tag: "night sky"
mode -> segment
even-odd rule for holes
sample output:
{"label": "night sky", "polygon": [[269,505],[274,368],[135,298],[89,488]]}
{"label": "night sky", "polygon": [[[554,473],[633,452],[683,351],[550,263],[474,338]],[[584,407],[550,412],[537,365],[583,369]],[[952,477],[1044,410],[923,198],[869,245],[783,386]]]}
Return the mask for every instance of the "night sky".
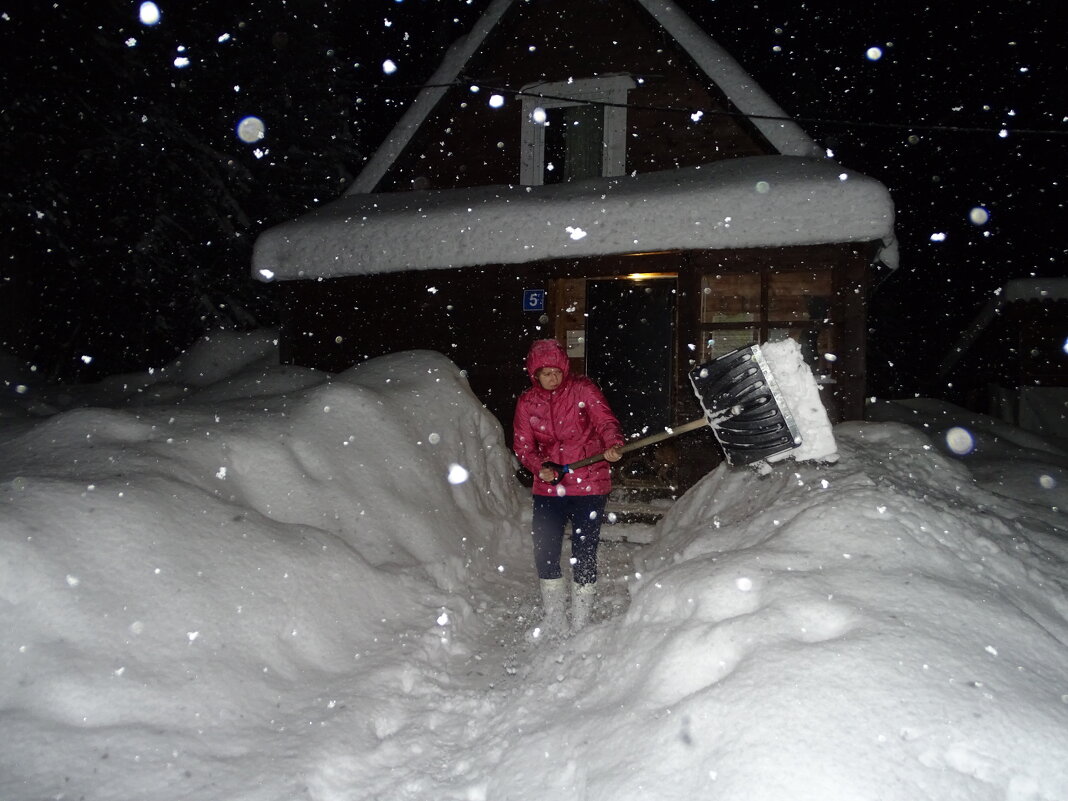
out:
{"label": "night sky", "polygon": [[[11,3],[0,15],[0,44],[4,54],[0,278],[0,348],[48,379],[83,380],[164,364],[208,328],[276,323],[273,288],[248,279],[251,244],[259,232],[339,195],[437,64],[446,47],[469,28],[489,0],[411,0],[208,2],[159,0],[161,21],[149,27],[138,19],[139,2]],[[902,268],[881,280],[871,304],[870,368],[873,393],[892,396],[939,392],[929,384],[943,353],[995,290],[1010,278],[1068,275],[1065,263],[1065,48],[1056,28],[1064,13],[1060,1],[888,3],[683,0],[678,3],[744,66],[776,101],[845,165],[885,182],[897,205]],[[237,137],[237,123],[249,114],[265,121],[266,137],[248,144]],[[983,225],[972,221],[974,208],[990,215]],[[390,75],[381,68],[387,58],[398,66]]]}

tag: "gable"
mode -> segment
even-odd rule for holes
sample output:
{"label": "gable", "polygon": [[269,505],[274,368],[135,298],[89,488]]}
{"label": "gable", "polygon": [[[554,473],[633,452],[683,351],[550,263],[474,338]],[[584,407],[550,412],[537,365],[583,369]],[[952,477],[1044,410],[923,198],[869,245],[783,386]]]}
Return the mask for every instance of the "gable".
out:
{"label": "gable", "polygon": [[[343,197],[259,235],[253,255],[253,273],[262,280],[294,280],[623,254],[653,250],[703,250],[853,243],[871,245],[878,263],[897,266],[893,202],[882,183],[840,167],[791,121],[731,57],[668,0],[493,0],[469,35],[459,40]],[[561,182],[521,181],[523,130],[533,116],[529,86],[552,84],[553,93],[572,92],[570,77],[584,91],[626,91],[626,147],[620,163],[606,133],[599,175],[587,174]],[[492,107],[486,100],[494,91],[507,97],[502,107]],[[526,113],[516,91],[528,86]],[[701,117],[688,111],[698,106],[706,110]]]}
{"label": "gable", "polygon": [[[425,90],[350,191],[367,192],[456,188],[520,182],[522,132],[525,121],[521,89],[536,93],[540,84],[565,84],[571,81],[627,74],[636,84],[625,98],[625,164],[619,174],[645,173],[709,163],[722,159],[784,153],[783,143],[768,140],[788,124],[750,121],[740,112],[782,115],[736,63],[678,10],[658,0],[500,0],[492,4],[472,34],[457,44]],[[815,145],[801,133],[801,150],[788,155],[814,155]],[[504,97],[504,105],[493,109],[487,101],[494,92]],[[743,105],[729,95],[745,95]]]}

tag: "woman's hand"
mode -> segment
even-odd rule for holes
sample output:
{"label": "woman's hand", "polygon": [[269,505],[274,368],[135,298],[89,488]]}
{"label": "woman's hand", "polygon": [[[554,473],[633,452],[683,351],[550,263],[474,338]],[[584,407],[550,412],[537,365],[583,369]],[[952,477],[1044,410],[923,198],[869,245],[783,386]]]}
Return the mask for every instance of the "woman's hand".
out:
{"label": "woman's hand", "polygon": [[613,446],[606,450],[603,455],[605,460],[609,462],[616,462],[620,460],[623,454],[618,446]]}
{"label": "woman's hand", "polygon": [[547,467],[542,467],[539,471],[538,476],[541,481],[550,483],[556,480],[557,475],[555,470]]}

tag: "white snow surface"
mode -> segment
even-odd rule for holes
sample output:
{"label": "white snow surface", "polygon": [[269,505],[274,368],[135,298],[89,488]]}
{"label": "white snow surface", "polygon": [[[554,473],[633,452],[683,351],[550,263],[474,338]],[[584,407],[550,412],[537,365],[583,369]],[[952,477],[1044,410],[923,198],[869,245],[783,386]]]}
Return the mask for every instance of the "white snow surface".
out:
{"label": "white snow surface", "polygon": [[[884,185],[866,175],[846,170],[830,160],[782,156],[762,156],[727,160],[677,170],[535,187],[517,185],[371,194],[348,194],[301,217],[264,231],[255,242],[252,273],[261,280],[311,279],[412,270],[523,263],[545,259],[670,250],[792,246],[845,242],[882,242],[881,260],[893,268],[897,263],[893,203]],[[577,239],[568,231],[579,227],[588,234]]]}
{"label": "white snow surface", "polygon": [[[221,335],[201,343],[170,369],[55,395],[30,385],[5,394],[0,438],[0,799],[319,801],[744,799],[748,801],[1036,801],[1068,798],[1068,452],[940,408],[879,404],[880,421],[835,426],[839,460],[833,465],[785,460],[763,475],[721,465],[671,506],[647,545],[605,543],[594,625],[567,639],[528,646],[524,633],[537,616],[526,491],[516,485],[500,426],[473,396],[457,366],[434,352],[394,353],[336,375],[276,366],[270,335]],[[977,448],[958,458],[941,441],[957,426],[972,426]]]}

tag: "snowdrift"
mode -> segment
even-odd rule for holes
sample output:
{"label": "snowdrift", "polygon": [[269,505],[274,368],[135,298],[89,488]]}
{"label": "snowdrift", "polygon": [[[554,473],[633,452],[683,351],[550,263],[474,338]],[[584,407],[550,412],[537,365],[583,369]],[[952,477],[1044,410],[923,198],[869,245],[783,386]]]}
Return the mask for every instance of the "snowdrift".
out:
{"label": "snowdrift", "polygon": [[1068,548],[1060,454],[976,432],[981,448],[964,456],[943,447],[940,430],[893,422],[839,425],[833,431],[840,459],[833,465],[782,460],[761,477],[749,470],[718,468],[672,506],[648,546],[609,544],[595,625],[560,645],[528,646],[524,637],[535,603],[524,491],[517,487],[502,432],[447,358],[428,352],[395,353],[337,376],[273,366],[269,339],[222,334],[167,369],[49,398],[35,387],[19,396],[23,412],[0,422],[0,752],[0,798],[22,801],[46,798],[129,799],[480,801],[695,799],[762,801],[1068,800]]}
{"label": "snowdrift", "polygon": [[[676,505],[662,527],[662,538],[640,556],[641,580],[625,620],[634,642],[624,662],[603,666],[630,676],[626,695],[659,714],[659,729],[644,735],[690,753],[684,777],[664,770],[663,780],[679,799],[706,774],[721,798],[866,799],[1068,798],[1068,696],[1064,695],[1068,637],[1063,514],[1033,510],[1046,520],[1031,528],[975,484],[966,467],[939,454],[926,436],[900,424],[854,424],[835,427],[843,464],[823,469],[795,465],[756,483],[738,471],[717,470]],[[663,761],[643,751],[641,768],[656,773]],[[623,702],[622,692],[594,703]]]}
{"label": "snowdrift", "polygon": [[[230,370],[208,374],[196,352],[186,359],[188,383],[161,378],[139,389],[136,409],[79,408],[51,417],[5,443],[0,503],[0,705],[10,739],[0,754],[0,798],[32,798],[63,789],[58,761],[47,756],[60,735],[77,754],[72,770],[82,791],[109,785],[143,759],[151,764],[138,791],[165,798],[169,772],[159,770],[164,747],[116,753],[94,770],[114,777],[89,781],[84,766],[108,756],[106,745],[90,756],[73,744],[103,730],[172,732],[178,740],[227,726],[268,726],[290,688],[348,670],[398,629],[439,639],[441,610],[448,606],[457,626],[471,613],[468,599],[500,562],[510,526],[519,518],[512,464],[497,423],[479,404],[456,367],[436,353],[408,353],[330,377],[319,373],[313,386],[272,394],[279,368],[249,368],[235,347]],[[144,406],[149,396],[180,397],[183,402]],[[308,384],[303,373],[289,386]]]}

